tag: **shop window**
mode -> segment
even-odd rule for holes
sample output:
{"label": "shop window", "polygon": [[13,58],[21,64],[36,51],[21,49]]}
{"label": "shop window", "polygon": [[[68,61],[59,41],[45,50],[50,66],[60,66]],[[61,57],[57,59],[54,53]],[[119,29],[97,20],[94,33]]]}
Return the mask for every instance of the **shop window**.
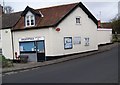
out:
{"label": "shop window", "polygon": [[85,46],[89,46],[89,40],[91,39],[87,38],[84,38],[85,44]]}
{"label": "shop window", "polygon": [[72,37],[64,37],[64,49],[72,49]]}
{"label": "shop window", "polygon": [[35,51],[35,47],[34,42],[20,42],[20,52],[26,52]]}

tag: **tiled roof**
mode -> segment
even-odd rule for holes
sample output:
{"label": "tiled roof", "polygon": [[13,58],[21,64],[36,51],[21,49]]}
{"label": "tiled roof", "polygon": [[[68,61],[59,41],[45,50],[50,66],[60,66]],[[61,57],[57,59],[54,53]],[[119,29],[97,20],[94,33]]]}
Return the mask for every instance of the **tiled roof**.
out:
{"label": "tiled roof", "polygon": [[[63,5],[61,6],[57,6],[46,8],[38,9],[35,11],[39,11],[45,16],[43,17],[37,17],[36,20],[37,18],[36,22],[36,26],[34,27],[46,27],[53,26],[59,22],[67,13],[75,7],[78,3],[74,3],[76,4]],[[21,17],[20,21],[17,23],[14,29],[19,29],[17,28],[21,29],[25,29],[24,22],[24,17],[25,16]]]}
{"label": "tiled roof", "polygon": [[112,24],[108,22],[109,23],[101,23],[101,28],[109,28],[107,29],[112,28]]}
{"label": "tiled roof", "polygon": [[[87,8],[80,2],[81,3],[76,3],[64,5],[57,6],[45,8],[35,10],[31,8],[29,9],[31,10],[37,14],[40,12],[44,15],[44,17],[36,16],[36,26],[30,28],[40,28],[47,27],[56,26],[64,19],[72,12],[73,12],[74,9],[78,7],[78,6],[82,8],[84,12],[88,15],[88,17],[92,19],[95,23],[97,26],[97,21],[95,17],[91,14]],[[29,28],[25,28],[24,23],[24,16],[25,10],[28,10],[29,8],[30,7],[26,7],[26,9],[22,12],[14,13],[7,15],[3,15],[3,25],[2,27],[4,28],[9,27],[13,27],[13,30],[18,30],[27,29]]]}
{"label": "tiled roof", "polygon": [[2,26],[3,30],[5,28],[13,27],[18,20],[19,20],[21,13],[22,12],[16,12],[18,13],[5,14],[1,15],[3,16],[1,17],[0,18],[3,18],[1,19],[2,21]]}

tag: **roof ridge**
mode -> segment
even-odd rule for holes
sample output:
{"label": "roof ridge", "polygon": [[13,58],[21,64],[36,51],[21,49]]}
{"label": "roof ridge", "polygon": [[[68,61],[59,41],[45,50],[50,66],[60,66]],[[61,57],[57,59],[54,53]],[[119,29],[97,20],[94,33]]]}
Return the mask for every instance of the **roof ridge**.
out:
{"label": "roof ridge", "polygon": [[75,5],[76,4],[76,5],[80,3],[81,2],[77,2],[77,3],[74,3],[64,4],[53,6],[41,8],[35,9],[36,10],[48,9],[53,8],[64,6],[71,5]]}
{"label": "roof ridge", "polygon": [[[74,5],[77,4],[76,5],[80,3],[78,2],[76,3],[74,3],[64,4],[53,6],[41,8],[36,9],[32,8],[29,6],[28,7],[35,10],[36,11],[44,9],[46,9],[58,7],[70,5]],[[21,13],[25,10],[21,11],[11,13],[9,14],[14,14]],[[8,14],[2,14],[5,15],[10,15]],[[26,7],[27,7],[27,6],[26,5]]]}

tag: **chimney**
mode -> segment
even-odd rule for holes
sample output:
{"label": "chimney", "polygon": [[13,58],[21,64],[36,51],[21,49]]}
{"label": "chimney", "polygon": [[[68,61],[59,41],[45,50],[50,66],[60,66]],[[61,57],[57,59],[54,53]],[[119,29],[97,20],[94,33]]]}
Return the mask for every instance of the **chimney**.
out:
{"label": "chimney", "polygon": [[0,16],[1,16],[3,12],[3,8],[0,3]]}
{"label": "chimney", "polygon": [[98,28],[101,28],[101,22],[102,21],[98,20]]}

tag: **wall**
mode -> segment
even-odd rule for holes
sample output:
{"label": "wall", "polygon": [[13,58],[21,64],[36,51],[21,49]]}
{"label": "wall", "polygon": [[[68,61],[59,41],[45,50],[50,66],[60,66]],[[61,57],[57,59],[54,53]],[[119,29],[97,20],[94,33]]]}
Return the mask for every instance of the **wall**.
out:
{"label": "wall", "polygon": [[[98,50],[97,38],[96,34],[97,36],[97,26],[89,17],[88,19],[88,15],[80,8],[76,8],[78,9],[74,10],[74,12],[73,12],[60,23],[56,28],[60,28],[61,29],[60,32],[57,32],[54,27],[54,29],[51,29],[52,35],[52,53],[53,51],[52,55],[49,54],[49,56],[67,55],[68,54],[78,53],[83,52],[95,50]],[[65,51],[64,46],[64,37],[73,37],[71,38],[77,37],[81,37],[81,44],[75,45],[73,43],[73,48],[71,49],[66,49]],[[85,46],[84,38],[86,37],[89,37],[90,39],[90,44],[89,46]],[[76,24],[76,17],[79,16],[81,17],[81,24],[77,25],[79,24]]]}
{"label": "wall", "polygon": [[[58,56],[70,54],[83,52],[95,50],[98,50],[97,34],[97,26],[89,17],[88,19],[88,15],[80,8],[78,8],[73,12],[60,23],[56,28],[59,28],[61,29],[60,32],[57,32],[55,29],[55,28],[43,28],[31,30],[17,31],[13,32],[14,48],[14,53],[17,52],[19,56],[20,53],[19,48],[19,39],[21,38],[25,38],[41,36],[41,37],[44,36],[45,38],[45,54],[47,57],[50,56]],[[77,37],[81,37],[81,44],[75,45],[73,43],[73,47],[74,48],[65,50],[64,47],[64,37],[73,37],[71,38]],[[89,46],[85,46],[84,38],[86,38],[89,37],[90,39],[90,44]],[[80,16],[81,18],[81,24],[76,24],[76,17],[77,17]]]}
{"label": "wall", "polygon": [[45,39],[45,55],[47,56],[51,54],[52,52],[51,48],[52,49],[51,45],[52,47],[51,43],[52,45],[51,40],[51,33],[50,32],[52,31],[49,31],[53,28],[42,28],[38,29],[29,30],[19,31],[14,31],[13,34],[13,38],[14,44],[13,42],[14,46],[14,55],[16,51],[18,54],[19,55],[20,55],[19,44],[19,39],[23,38],[27,38],[38,37],[44,37]]}
{"label": "wall", "polygon": [[112,37],[112,29],[99,28],[98,28],[97,32],[98,40],[97,38],[98,44],[98,45],[103,44],[111,43]]}
{"label": "wall", "polygon": [[2,53],[5,57],[9,59],[13,59],[13,52],[12,47],[12,43],[11,30],[9,29],[2,29],[2,35],[1,33],[2,43]]}

